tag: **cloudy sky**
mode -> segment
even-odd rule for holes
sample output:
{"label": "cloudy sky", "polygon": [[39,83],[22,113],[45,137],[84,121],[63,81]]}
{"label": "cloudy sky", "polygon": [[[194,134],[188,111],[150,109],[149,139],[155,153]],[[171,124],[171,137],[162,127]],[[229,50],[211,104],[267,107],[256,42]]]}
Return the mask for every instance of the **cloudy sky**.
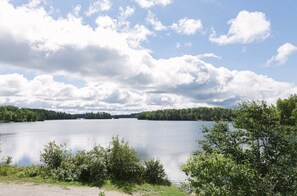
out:
{"label": "cloudy sky", "polygon": [[272,104],[279,98],[284,98],[297,92],[297,19],[297,2],[290,0],[279,1],[237,0],[235,4],[233,0],[63,0],[0,0],[0,105],[14,105],[22,107],[43,108],[70,112],[103,111],[115,113],[126,113],[165,108],[181,108],[199,106],[214,106],[233,107],[241,100],[265,100]]}

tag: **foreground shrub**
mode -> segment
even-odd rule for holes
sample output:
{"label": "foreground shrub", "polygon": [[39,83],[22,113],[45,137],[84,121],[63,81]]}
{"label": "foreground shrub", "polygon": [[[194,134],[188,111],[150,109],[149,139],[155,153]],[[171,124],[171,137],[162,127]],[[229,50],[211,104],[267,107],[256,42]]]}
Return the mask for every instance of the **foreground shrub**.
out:
{"label": "foreground shrub", "polygon": [[88,152],[82,151],[77,153],[73,159],[73,162],[76,167],[75,167],[79,172],[79,176],[78,174],[79,181],[84,182],[86,182],[97,185],[102,185],[107,178],[107,172],[105,150],[104,148],[99,146],[95,146],[92,150]]}
{"label": "foreground shrub", "polygon": [[12,162],[12,157],[8,156],[6,157],[2,157],[2,150],[0,146],[0,165],[10,165]]}
{"label": "foreground shrub", "polygon": [[107,167],[108,173],[112,181],[117,182],[141,182],[144,169],[143,165],[140,162],[140,160],[135,150],[129,147],[127,143],[117,137],[116,137],[112,139],[112,140],[109,147],[107,149]]}
{"label": "foreground shrub", "polygon": [[170,183],[167,179],[163,166],[159,160],[146,161],[143,165],[141,162],[135,150],[129,147],[127,143],[115,136],[110,143],[109,147],[105,148],[96,145],[91,151],[79,151],[76,155],[72,155],[70,150],[67,150],[65,145],[59,145],[54,142],[51,142],[46,146],[41,154],[41,161],[46,165],[41,168],[32,168],[32,172],[25,175],[37,176],[39,171],[44,177],[56,179],[62,181],[76,181],[98,186],[102,186],[105,181],[109,179],[118,185],[132,184],[146,182],[154,184],[169,185]]}
{"label": "foreground shrub", "polygon": [[170,185],[169,179],[168,181],[163,165],[158,159],[155,160],[153,160],[145,161],[144,180],[148,183],[152,184],[165,185]]}
{"label": "foreground shrub", "polygon": [[65,145],[59,145],[54,142],[56,141],[53,141],[46,145],[45,146],[44,150],[41,154],[41,156],[40,160],[48,167],[52,169],[56,169],[61,166],[61,165],[63,161],[66,162],[71,158],[71,154],[69,150],[67,150]]}
{"label": "foreground shrub", "polygon": [[231,158],[225,157],[223,155],[214,153],[210,154],[202,153],[194,156],[185,164],[182,166],[182,170],[190,177],[189,182],[189,186],[190,190],[198,195],[257,195],[252,187],[255,185],[257,177],[256,173],[248,165],[240,164],[236,164]]}

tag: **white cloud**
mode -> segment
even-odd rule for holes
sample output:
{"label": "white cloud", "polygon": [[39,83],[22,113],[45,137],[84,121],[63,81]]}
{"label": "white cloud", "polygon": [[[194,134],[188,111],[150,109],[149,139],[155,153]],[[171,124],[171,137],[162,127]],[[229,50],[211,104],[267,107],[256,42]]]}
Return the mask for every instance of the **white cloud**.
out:
{"label": "white cloud", "polygon": [[183,18],[184,19],[180,19],[177,23],[173,23],[170,27],[178,33],[181,34],[192,35],[201,30],[203,27],[201,20],[197,19],[193,19]]}
{"label": "white cloud", "polygon": [[125,9],[121,7],[119,8],[120,12],[120,17],[121,19],[125,19],[134,14],[135,10],[135,9],[129,6],[128,5]]}
{"label": "white cloud", "polygon": [[[135,111],[173,107],[177,108],[197,106],[202,104],[207,105],[213,105],[228,106],[236,104],[240,99],[264,99],[272,102],[279,98],[297,92],[296,85],[276,81],[266,76],[258,75],[252,72],[244,71],[233,71],[223,68],[218,68],[200,59],[207,57],[219,57],[212,53],[194,56],[188,55],[166,59],[154,59],[148,50],[143,49],[142,45],[151,33],[145,26],[139,24],[122,28],[119,27],[120,20],[105,16],[97,17],[97,25],[93,28],[83,23],[81,19],[70,14],[65,18],[53,19],[44,9],[25,6],[15,7],[5,1],[0,1],[0,69],[15,68],[33,72],[33,79],[27,78],[21,74],[0,75],[0,104],[16,104],[29,107],[57,108],[69,111],[103,110],[108,111]],[[75,78],[85,81],[85,85],[81,87],[56,81],[54,76],[61,76]]]}
{"label": "white cloud", "polygon": [[148,16],[147,14],[146,20],[151,26],[152,24],[153,29],[157,31],[160,31],[165,30],[168,28],[162,24],[156,16],[155,14],[150,11],[148,11]]}
{"label": "white cloud", "polygon": [[111,1],[109,0],[90,0],[89,10],[84,13],[88,16],[90,16],[98,12],[103,11],[107,11],[111,9],[112,5]]}
{"label": "white cloud", "polygon": [[134,0],[141,6],[139,7],[145,8],[149,8],[159,5],[165,6],[170,4],[174,1],[172,0]]}
{"label": "white cloud", "polygon": [[213,53],[204,53],[206,54],[201,54],[196,56],[201,59],[202,58],[211,58],[222,59],[222,57],[217,55]]}
{"label": "white cloud", "polygon": [[271,26],[270,21],[268,21],[264,13],[260,12],[250,12],[243,10],[244,11],[240,11],[236,18],[230,20],[228,23],[230,26],[228,33],[229,34],[217,36],[215,32],[209,37],[210,41],[216,43],[220,45],[232,44],[237,43],[241,43],[246,44],[251,42],[264,40],[270,36],[270,30]]}
{"label": "white cloud", "polygon": [[79,4],[75,6],[73,10],[73,14],[77,17],[79,17],[79,14],[81,10],[81,4],[80,6]]}
{"label": "white cloud", "polygon": [[296,46],[288,42],[280,46],[277,50],[277,55],[276,55],[271,58],[266,62],[266,66],[278,65],[282,65],[286,63],[290,55],[297,51],[297,47]]}
{"label": "white cloud", "polygon": [[97,17],[96,21],[97,27],[105,29],[111,28],[112,29],[116,29],[116,20],[115,20],[108,16],[100,16],[98,17]]}

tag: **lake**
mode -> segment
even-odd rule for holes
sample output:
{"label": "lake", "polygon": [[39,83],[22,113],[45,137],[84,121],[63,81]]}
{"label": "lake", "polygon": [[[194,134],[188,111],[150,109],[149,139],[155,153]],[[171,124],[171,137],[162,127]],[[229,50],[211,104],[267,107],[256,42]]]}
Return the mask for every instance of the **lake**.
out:
{"label": "lake", "polygon": [[39,122],[17,123],[0,124],[0,144],[4,155],[12,156],[14,164],[21,165],[39,164],[40,153],[45,145],[49,142],[54,140],[58,143],[65,144],[75,152],[79,150],[89,150],[95,145],[108,146],[113,136],[118,136],[128,141],[130,146],[136,150],[142,160],[147,160],[153,158],[159,158],[164,165],[167,175],[172,182],[180,182],[185,179],[185,175],[179,170],[181,163],[185,162],[191,153],[198,149],[197,140],[203,137],[201,132],[202,126],[211,126],[214,122],[196,121],[151,121],[131,119],[116,119],[114,120],[60,120]]}

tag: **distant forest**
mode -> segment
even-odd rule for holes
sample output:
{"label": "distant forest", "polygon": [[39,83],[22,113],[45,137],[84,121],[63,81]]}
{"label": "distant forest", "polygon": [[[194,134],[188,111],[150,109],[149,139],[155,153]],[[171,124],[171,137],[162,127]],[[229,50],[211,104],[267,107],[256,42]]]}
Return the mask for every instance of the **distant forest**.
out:
{"label": "distant forest", "polygon": [[184,120],[193,121],[197,120],[210,121],[231,121],[234,116],[234,110],[217,107],[212,108],[206,107],[197,107],[199,108],[179,109],[169,109],[153,111],[143,112],[138,114],[137,117],[140,120]]}
{"label": "distant forest", "polygon": [[49,110],[41,109],[20,108],[13,106],[0,106],[0,122],[31,122],[35,121],[54,120],[76,119],[78,118],[91,119],[111,119],[112,117],[109,113],[101,112],[95,113],[75,114],[71,114],[63,112],[58,112]]}
{"label": "distant forest", "polygon": [[108,113],[104,112],[91,113],[77,114],[71,114],[63,112],[58,112],[49,110],[41,109],[20,108],[13,106],[0,106],[0,122],[28,122],[50,120],[81,119],[107,119],[132,118],[136,118],[140,120],[184,120],[193,121],[197,120],[210,121],[216,121],[220,120],[225,121],[231,121],[234,114],[233,109],[215,108],[201,107],[197,108],[181,109],[171,109],[152,111],[148,111],[139,113],[135,113],[126,115],[112,115]]}

